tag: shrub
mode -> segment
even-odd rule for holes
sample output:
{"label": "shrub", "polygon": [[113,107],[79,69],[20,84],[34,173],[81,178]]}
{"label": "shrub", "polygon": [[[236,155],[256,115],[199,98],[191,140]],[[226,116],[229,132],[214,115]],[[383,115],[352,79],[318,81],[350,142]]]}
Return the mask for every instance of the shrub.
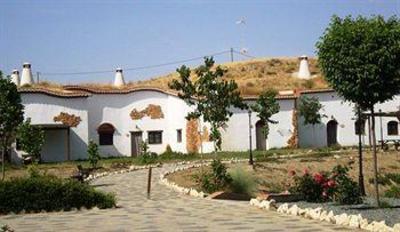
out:
{"label": "shrub", "polygon": [[227,173],[227,170],[224,164],[219,160],[213,160],[211,164],[211,172],[207,172],[201,173],[198,175],[194,176],[195,181],[199,184],[200,184],[202,190],[209,193],[215,192],[220,190],[224,190],[228,188],[232,181],[232,180],[231,176]]}
{"label": "shrub", "polygon": [[98,146],[95,142],[91,140],[89,143],[87,151],[88,155],[88,159],[90,164],[92,167],[92,168],[96,168],[97,166],[97,164],[100,159],[101,158],[98,150]]}
{"label": "shrub", "polygon": [[309,170],[305,170],[303,176],[298,176],[294,175],[294,181],[295,185],[290,191],[302,194],[305,200],[311,202],[320,202],[328,200],[329,197],[327,193],[332,191],[327,191],[324,187],[324,183],[327,182],[327,174],[323,173],[317,173],[313,176],[307,171]]}
{"label": "shrub", "polygon": [[298,176],[293,172],[291,173],[294,179],[294,186],[290,190],[294,192],[302,194],[306,201],[313,202],[319,202],[332,200],[337,202],[341,204],[358,204],[362,202],[361,193],[360,193],[358,184],[350,178],[348,174],[349,168],[339,165],[335,166],[331,172],[316,173],[312,175],[306,170],[302,176]]}
{"label": "shrub", "polygon": [[389,189],[385,191],[384,196],[390,198],[400,198],[400,187],[397,185],[391,185]]}
{"label": "shrub", "polygon": [[3,214],[11,212],[19,212],[23,210],[30,212],[39,212],[42,210],[50,211],[69,210],[72,208],[78,208],[82,207],[91,208],[95,206],[102,208],[110,208],[115,206],[115,198],[113,194],[100,192],[89,185],[81,183],[75,180],[58,178],[54,176],[44,175],[39,174],[35,171],[35,175],[22,178],[16,178],[8,181],[0,182],[0,213]]}
{"label": "shrub", "polygon": [[147,142],[142,142],[141,145],[141,154],[138,158],[139,163],[142,164],[148,164],[155,163],[157,160],[158,156],[156,153],[152,152],[149,151],[149,148]]}
{"label": "shrub", "polygon": [[334,191],[334,200],[339,203],[342,204],[357,204],[362,203],[362,200],[360,190],[358,184],[350,178],[348,174],[349,168],[344,166],[339,165],[335,167],[334,166],[332,173],[332,177],[333,179],[336,183],[336,187]]}
{"label": "shrub", "polygon": [[249,196],[253,196],[255,191],[257,190],[257,186],[256,179],[250,174],[242,169],[238,168],[229,173],[232,179],[232,182],[230,183],[230,187],[229,187],[232,192],[235,193],[245,194]]}

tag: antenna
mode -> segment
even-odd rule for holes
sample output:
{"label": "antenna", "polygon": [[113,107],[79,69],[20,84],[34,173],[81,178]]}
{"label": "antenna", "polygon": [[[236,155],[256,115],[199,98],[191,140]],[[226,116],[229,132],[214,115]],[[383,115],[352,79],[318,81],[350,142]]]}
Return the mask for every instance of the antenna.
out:
{"label": "antenna", "polygon": [[245,28],[247,24],[246,17],[242,16],[237,22],[236,20],[236,24],[239,26],[240,34],[240,44],[241,50],[240,48],[240,53],[244,54],[248,52],[248,50],[249,49],[245,48],[245,43],[244,38]]}

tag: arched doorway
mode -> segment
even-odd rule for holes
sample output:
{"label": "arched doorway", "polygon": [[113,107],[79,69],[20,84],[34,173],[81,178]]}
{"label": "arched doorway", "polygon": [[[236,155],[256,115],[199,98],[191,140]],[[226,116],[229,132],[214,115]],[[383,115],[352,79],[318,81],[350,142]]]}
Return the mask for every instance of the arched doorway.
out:
{"label": "arched doorway", "polygon": [[327,124],[327,145],[329,146],[336,145],[337,143],[337,128],[338,124],[336,120],[330,120]]}
{"label": "arched doorway", "polygon": [[263,132],[263,128],[265,124],[261,120],[257,122],[255,126],[256,126],[256,149],[259,150],[266,150],[266,140],[265,136]]}

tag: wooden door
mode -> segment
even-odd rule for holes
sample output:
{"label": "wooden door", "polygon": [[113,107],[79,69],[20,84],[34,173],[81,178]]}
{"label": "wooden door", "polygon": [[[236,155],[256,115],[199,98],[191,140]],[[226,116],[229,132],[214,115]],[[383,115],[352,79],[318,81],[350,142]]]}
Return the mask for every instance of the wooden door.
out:
{"label": "wooden door", "polygon": [[131,156],[133,157],[137,157],[141,152],[141,144],[143,140],[142,135],[144,134],[140,131],[136,132],[131,132]]}
{"label": "wooden door", "polygon": [[334,120],[332,120],[327,123],[327,144],[328,146],[332,146],[337,144],[337,127],[338,123]]}

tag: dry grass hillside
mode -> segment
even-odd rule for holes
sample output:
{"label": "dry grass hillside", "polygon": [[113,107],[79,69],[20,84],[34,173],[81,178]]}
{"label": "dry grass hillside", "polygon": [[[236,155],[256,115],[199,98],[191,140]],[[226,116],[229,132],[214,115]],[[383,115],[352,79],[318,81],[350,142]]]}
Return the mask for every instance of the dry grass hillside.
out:
{"label": "dry grass hillside", "polygon": [[[309,58],[309,65],[310,71],[313,78],[310,80],[303,80],[293,77],[298,70],[299,64],[299,60],[296,58],[265,58],[246,61],[221,64],[228,71],[225,75],[225,79],[233,79],[238,84],[242,94],[247,95],[252,95],[261,93],[264,89],[271,88],[278,90],[307,89],[327,88],[328,86],[321,75],[316,58]],[[173,79],[178,77],[178,73],[173,73],[144,81],[140,81],[135,84],[142,86],[154,86],[162,88],[168,88],[168,83]]]}
{"label": "dry grass hillside", "polygon": [[[313,78],[310,80],[304,80],[294,77],[299,67],[299,60],[296,58],[262,58],[258,59],[221,64],[221,66],[227,70],[224,78],[228,80],[234,80],[239,86],[240,90],[243,95],[257,95],[266,89],[271,88],[278,90],[309,89],[327,88],[328,86],[321,75],[316,58],[309,58],[309,66],[311,74]],[[155,87],[165,89],[169,89],[168,84],[171,80],[178,78],[178,74],[176,72],[147,80],[127,83],[124,87],[118,89],[129,89],[137,87]],[[64,91],[62,85],[49,82],[42,82],[30,87],[47,88],[45,89]],[[86,84],[81,84],[79,86],[93,88],[101,90],[108,90],[117,89],[109,84],[90,83]]]}

